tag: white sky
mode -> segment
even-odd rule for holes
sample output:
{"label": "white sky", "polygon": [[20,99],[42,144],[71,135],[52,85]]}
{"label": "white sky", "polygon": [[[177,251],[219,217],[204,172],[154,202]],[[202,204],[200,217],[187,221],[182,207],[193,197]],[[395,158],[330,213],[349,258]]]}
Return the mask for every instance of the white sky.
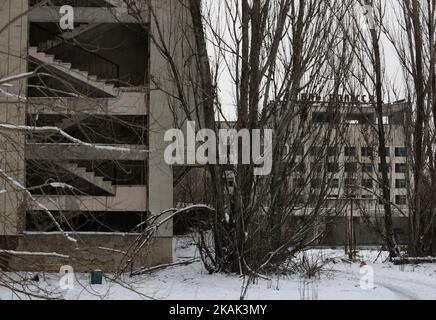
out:
{"label": "white sky", "polygon": [[[219,64],[222,66],[219,81],[218,92],[222,106],[223,112],[228,120],[236,120],[234,86],[234,85],[230,76],[224,65],[224,61],[221,60]],[[387,39],[383,36],[381,41],[385,64],[387,80],[388,79],[393,82],[397,89],[402,88],[403,84],[402,70],[393,46]],[[214,0],[206,0],[206,6],[212,5],[211,17],[214,17],[217,26],[220,21],[221,28],[227,27],[224,15],[220,11],[218,3],[221,3]],[[390,0],[387,2],[385,21],[395,21],[394,16],[395,13],[392,6],[399,8],[398,7],[398,0]],[[217,55],[215,54],[213,45],[209,43],[209,54],[214,62]],[[225,31],[218,30],[223,36],[229,38]],[[390,98],[394,101],[395,97]]]}

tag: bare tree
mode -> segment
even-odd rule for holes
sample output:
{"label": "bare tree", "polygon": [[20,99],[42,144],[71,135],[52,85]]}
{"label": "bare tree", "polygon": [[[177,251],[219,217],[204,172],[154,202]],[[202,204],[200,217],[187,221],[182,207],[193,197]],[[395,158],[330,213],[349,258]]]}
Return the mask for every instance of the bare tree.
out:
{"label": "bare tree", "polygon": [[[183,63],[178,64],[164,30],[158,23],[150,6],[151,22],[157,31],[152,41],[168,64],[170,77],[178,89],[174,96],[182,107],[173,112],[180,119],[180,110],[189,121],[193,112],[187,112],[189,91],[196,97],[195,108],[202,111],[204,118],[197,118],[200,128],[219,129],[215,119],[224,115],[221,103],[221,83],[218,75],[225,71],[233,89],[237,119],[235,126],[224,118],[225,127],[248,131],[250,144],[253,129],[274,129],[272,152],[273,165],[271,174],[263,177],[254,175],[255,163],[248,165],[237,164],[224,166],[206,165],[213,198],[210,203],[214,208],[212,221],[213,245],[209,245],[205,234],[200,234],[200,246],[205,264],[210,272],[220,271],[256,275],[278,265],[295,253],[320,240],[325,235],[325,222],[343,211],[343,202],[329,200],[331,183],[336,182],[339,170],[338,153],[330,150],[340,149],[345,135],[340,120],[343,114],[336,99],[317,101],[308,98],[332,93],[337,95],[342,86],[349,63],[347,61],[347,48],[349,44],[344,41],[339,21],[346,11],[346,5],[328,1],[270,1],[240,2],[226,1],[217,5],[192,0],[187,3],[193,22],[184,26],[185,30],[194,30],[194,40],[186,34],[186,40],[195,50],[195,57],[183,56]],[[180,80],[181,66],[192,65],[198,77],[192,76],[188,85]],[[226,172],[231,172],[235,178],[232,192],[226,192],[225,181]],[[327,125],[319,125],[314,114],[327,110]],[[238,141],[238,159],[248,155],[242,154],[242,141]],[[325,74],[331,74],[326,84]],[[319,171],[320,166],[327,169]]]}
{"label": "bare tree", "polygon": [[422,256],[434,254],[434,220],[435,216],[434,201],[428,198],[426,190],[434,190],[435,173],[434,156],[435,134],[435,34],[435,10],[436,5],[434,1],[413,1],[405,0],[398,3],[393,3],[391,9],[394,13],[396,23],[386,26],[383,31],[386,36],[392,44],[396,52],[402,67],[405,84],[404,91],[411,103],[407,120],[407,124],[411,137],[409,141],[410,159],[413,174],[410,185],[409,244],[409,254],[413,256]]}

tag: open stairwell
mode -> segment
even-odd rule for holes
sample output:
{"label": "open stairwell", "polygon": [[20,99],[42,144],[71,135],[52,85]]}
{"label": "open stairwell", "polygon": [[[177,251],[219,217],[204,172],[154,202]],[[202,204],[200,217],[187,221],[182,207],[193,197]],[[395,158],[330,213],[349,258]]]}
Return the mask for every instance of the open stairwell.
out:
{"label": "open stairwell", "polygon": [[57,165],[63,169],[84,180],[88,182],[98,188],[114,196],[115,196],[116,192],[116,187],[109,181],[105,181],[102,176],[98,176],[93,172],[87,171],[87,168],[81,167],[75,163],[66,162],[62,162]]}
{"label": "open stairwell", "polygon": [[43,53],[45,52],[39,52],[37,47],[29,47],[29,57],[35,60],[39,63],[45,66],[48,66],[56,70],[66,74],[71,77],[87,85],[105,93],[111,96],[115,97],[119,94],[119,90],[112,84],[108,83],[103,80],[98,80],[97,75],[93,75],[86,71],[80,70],[72,67],[72,64],[68,62],[64,62],[56,59],[54,55]]}
{"label": "open stairwell", "polygon": [[192,167],[184,166],[177,166],[173,167],[173,172],[174,186],[175,186],[179,185],[190,171],[191,171]]}
{"label": "open stairwell", "polygon": [[53,49],[58,46],[66,42],[66,41],[70,41],[88,32],[94,31],[98,28],[105,25],[103,24],[83,24],[77,27],[76,27],[71,31],[66,31],[64,32],[54,39],[50,39],[46,41],[39,44],[38,47],[38,51],[43,52]]}
{"label": "open stairwell", "polygon": [[56,124],[57,127],[64,131],[80,123],[85,120],[90,116],[86,114],[76,114],[78,115],[71,116],[63,119],[63,120]]}

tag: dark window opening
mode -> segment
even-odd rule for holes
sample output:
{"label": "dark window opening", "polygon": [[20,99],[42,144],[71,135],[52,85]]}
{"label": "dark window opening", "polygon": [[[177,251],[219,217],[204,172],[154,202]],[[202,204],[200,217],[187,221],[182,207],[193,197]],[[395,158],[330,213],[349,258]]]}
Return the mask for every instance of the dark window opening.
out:
{"label": "dark window opening", "polygon": [[345,163],[345,172],[348,173],[356,173],[358,170],[358,164],[356,163]]}
{"label": "dark window opening", "polygon": [[373,149],[370,147],[362,147],[361,149],[361,153],[362,157],[373,157]]}
{"label": "dark window opening", "polygon": [[407,188],[407,184],[405,179],[396,179],[395,185],[397,189],[405,189]]}
{"label": "dark window opening", "polygon": [[[139,225],[145,222],[147,217],[147,213],[137,212],[90,212],[52,212],[54,217],[64,231],[69,232],[120,232],[131,233],[140,232],[148,225],[144,224],[142,227],[136,228]],[[44,213],[39,211],[29,211],[26,215],[26,230],[32,232],[59,232],[58,228],[54,225],[53,221]]]}
{"label": "dark window opening", "polygon": [[356,147],[346,147],[345,150],[345,156],[348,157],[353,157],[357,155],[357,152]]}
{"label": "dark window opening", "polygon": [[325,112],[315,112],[317,113],[313,113],[313,122],[316,123],[334,123],[339,120],[339,116],[337,113]]}
{"label": "dark window opening", "polygon": [[399,148],[395,148],[395,156],[398,157],[407,157],[408,155],[408,148],[406,147],[397,147]]}
{"label": "dark window opening", "polygon": [[368,163],[363,163],[362,166],[362,171],[365,173],[373,173],[374,169],[373,165]]}
{"label": "dark window opening", "polygon": [[407,171],[407,164],[395,164],[395,172],[398,173],[406,173]]}
{"label": "dark window opening", "polygon": [[339,171],[339,164],[337,163],[327,163],[327,171],[330,173],[338,173]]}
{"label": "dark window opening", "polygon": [[407,196],[403,195],[396,195],[395,200],[396,204],[399,205],[407,205]]}
{"label": "dark window opening", "polygon": [[373,180],[371,179],[363,179],[362,181],[362,185],[364,188],[371,189],[373,188]]}

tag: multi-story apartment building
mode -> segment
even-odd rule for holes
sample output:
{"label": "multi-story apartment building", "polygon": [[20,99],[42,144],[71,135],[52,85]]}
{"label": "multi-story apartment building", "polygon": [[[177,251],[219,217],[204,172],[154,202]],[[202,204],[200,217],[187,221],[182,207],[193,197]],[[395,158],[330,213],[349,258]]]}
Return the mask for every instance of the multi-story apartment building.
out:
{"label": "multi-story apartment building", "polygon": [[[291,133],[288,151],[295,154],[296,169],[291,173],[290,182],[292,188],[301,190],[301,202],[309,207],[314,203],[310,200],[318,201],[320,189],[328,190],[324,206],[330,208],[338,208],[340,214],[328,223],[326,236],[323,242],[330,245],[339,245],[344,243],[345,235],[352,229],[352,237],[358,245],[374,245],[383,243],[376,229],[383,230],[383,220],[382,179],[376,114],[373,105],[367,102],[333,100],[324,102],[318,101],[311,101],[306,98],[298,102],[296,109],[303,108],[308,134],[298,140]],[[407,243],[408,187],[411,183],[408,150],[406,146],[411,144],[407,139],[405,127],[407,103],[384,104],[383,125],[384,123],[390,194],[393,214],[395,236],[399,243]],[[301,118],[299,110],[293,120],[294,127],[298,129]]]}
{"label": "multi-story apartment building", "polygon": [[[151,35],[158,35],[168,40],[169,48],[174,55],[174,62],[185,68],[188,47],[183,44],[188,29],[180,27],[189,18],[185,8],[179,1],[152,1],[154,9],[152,23],[147,1],[137,1],[138,11],[132,12],[121,0],[72,0],[66,1],[0,0],[0,78],[20,76],[2,87],[0,121],[4,125],[0,130],[0,167],[1,171],[0,218],[0,266],[15,269],[43,269],[58,270],[61,265],[70,264],[77,269],[98,268],[112,270],[119,267],[123,259],[122,252],[129,252],[136,243],[140,230],[134,226],[143,226],[150,212],[157,213],[173,207],[173,169],[164,162],[164,134],[167,129],[174,127],[174,119],[169,92],[173,92],[174,83],[170,80],[168,62],[151,40]],[[139,250],[131,266],[166,263],[172,260],[172,224],[168,222],[160,227],[154,236],[152,246]],[[67,13],[60,10],[63,5],[73,6],[74,30],[62,30],[59,20]],[[17,252],[28,252],[25,262]],[[76,241],[72,241],[66,233],[73,231]],[[43,254],[53,252],[57,255]]]}

